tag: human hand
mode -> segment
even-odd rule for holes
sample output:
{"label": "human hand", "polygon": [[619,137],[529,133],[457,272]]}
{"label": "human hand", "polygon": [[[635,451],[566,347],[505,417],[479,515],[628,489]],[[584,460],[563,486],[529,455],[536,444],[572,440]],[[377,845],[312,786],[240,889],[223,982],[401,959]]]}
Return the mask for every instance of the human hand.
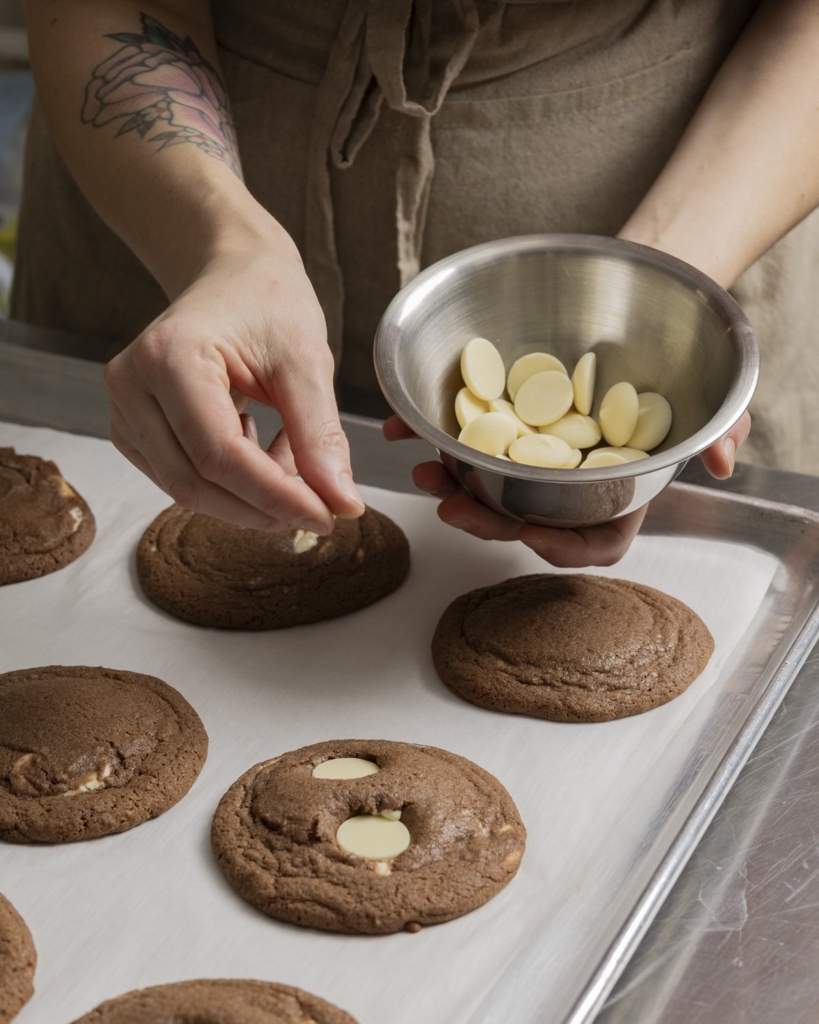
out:
{"label": "human hand", "polygon": [[[441,500],[437,512],[442,521],[482,539],[511,541],[519,540],[552,565],[560,568],[614,565],[624,556],[638,532],[648,510],[647,505],[622,517],[597,526],[575,529],[545,527],[521,523],[498,514],[470,496],[439,461],[418,464],[413,471],[413,481],[418,488]],[[750,427],[750,417],[747,411],[727,434],[702,454],[703,463],[711,474],[720,480],[731,476],[736,452],[747,437]],[[383,431],[385,438],[390,441],[412,438],[416,436],[398,416],[392,416],[384,424]]]}
{"label": "human hand", "polygon": [[[107,365],[105,377],[111,405],[111,440],[128,459],[184,508],[218,517],[241,526],[272,531],[298,527],[325,535],[332,530],[335,516],[354,518],[365,508],[352,479],[347,441],[341,427],[333,390],[333,358],[327,345],[324,317],[293,242],[280,229],[261,245],[236,247],[211,259],[187,289],[130,345]],[[277,408],[285,426],[266,453],[259,447],[253,427],[240,413],[253,400]]]}

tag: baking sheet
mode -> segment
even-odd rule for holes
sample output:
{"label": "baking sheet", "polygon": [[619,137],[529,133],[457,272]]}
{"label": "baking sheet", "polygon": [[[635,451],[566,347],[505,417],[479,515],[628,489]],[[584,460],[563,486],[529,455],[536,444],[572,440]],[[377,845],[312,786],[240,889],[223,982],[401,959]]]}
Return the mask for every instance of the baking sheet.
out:
{"label": "baking sheet", "polygon": [[[99,664],[156,674],[178,688],[198,710],[211,737],[208,761],[192,792],[165,815],[124,834],[62,847],[0,845],[0,888],[26,917],[38,948],[37,994],[19,1017],[20,1024],[62,1024],[127,989],[196,977],[254,977],[299,985],[344,1007],[363,1024],[495,1024],[561,1021],[566,1018],[622,927],[712,774],[715,752],[737,732],[757,690],[760,630],[777,642],[769,654],[787,654],[788,626],[780,597],[793,589],[794,570],[763,544],[693,536],[646,533],[620,564],[596,572],[654,585],[683,600],[702,616],[717,640],[715,654],[702,676],[672,704],[621,722],[570,726],[498,714],[465,704],[443,687],[433,669],[428,647],[437,619],[450,600],[464,591],[548,567],[523,546],[477,541],[439,523],[431,500],[365,487],[366,500],[398,521],[410,539],[414,563],[407,584],[381,604],[332,622],[263,634],[206,630],[180,623],[148,604],[137,587],[132,554],[143,528],[169,501],[102,440],[0,424],[0,442],[53,459],[95,510],[99,536],[81,560],[51,576],[0,589],[0,671],[41,664]],[[250,764],[307,743],[338,737],[375,737],[436,744],[472,759],[495,774],[511,792],[530,834],[518,878],[488,904],[462,919],[418,933],[374,938],[322,934],[272,921],[245,903],[226,885],[209,852],[209,818],[221,794]],[[685,514],[687,489],[666,504],[677,517]],[[816,540],[806,535],[802,565],[815,556]],[[742,502],[713,496],[711,508]],[[808,593],[792,599],[804,614]]]}

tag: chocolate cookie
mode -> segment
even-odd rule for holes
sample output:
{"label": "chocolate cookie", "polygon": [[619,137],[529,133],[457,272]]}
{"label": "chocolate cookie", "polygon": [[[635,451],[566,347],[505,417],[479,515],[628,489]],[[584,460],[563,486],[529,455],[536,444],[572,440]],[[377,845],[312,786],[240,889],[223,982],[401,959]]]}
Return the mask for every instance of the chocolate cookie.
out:
{"label": "chocolate cookie", "polygon": [[34,991],[33,980],[36,963],[36,952],[31,935],[25,923],[9,902],[0,893],[0,1024],[8,1024],[31,997]]}
{"label": "chocolate cookie", "polygon": [[327,619],[362,608],[388,595],[404,581],[409,567],[409,549],[405,535],[389,518],[369,508],[359,520],[337,520],[333,534],[323,537],[302,530],[271,533],[241,528],[211,517],[193,513],[174,505],[162,512],[146,530],[137,551],[138,576],[144,592],[154,603],[174,616],[199,625],[240,629],[275,629]]}
{"label": "chocolate cookie", "polygon": [[103,1003],[72,1024],[167,1024],[171,1021],[175,1024],[357,1024],[350,1015],[323,1000],[296,988],[273,983],[249,980],[197,980],[159,986],[133,991]]}
{"label": "chocolate cookie", "polygon": [[55,464],[30,455],[18,455],[13,448],[0,448],[0,585],[31,579],[56,571],[78,558],[91,544],[96,530],[94,518],[85,501],[64,480]]}
{"label": "chocolate cookie", "polygon": [[683,603],[652,588],[626,581],[586,575],[527,575],[463,595],[450,604],[438,624],[432,643],[433,662],[443,682],[465,699],[490,709],[567,722],[599,722],[641,713],[675,698],[702,672],[714,649],[713,637],[701,619]]}
{"label": "chocolate cookie", "polygon": [[0,838],[12,842],[66,842],[124,831],[164,812],[189,790],[206,759],[208,737],[196,712],[174,688],[152,676],[103,668],[50,666],[0,674]]}
{"label": "chocolate cookie", "polygon": [[466,759],[438,748],[390,741],[348,740],[316,743],[254,766],[229,789],[216,809],[211,834],[213,851],[228,881],[238,893],[268,915],[294,923],[338,932],[383,934],[447,921],[477,908],[503,888],[515,875],[524,849],[526,832],[510,795],[492,775]]}

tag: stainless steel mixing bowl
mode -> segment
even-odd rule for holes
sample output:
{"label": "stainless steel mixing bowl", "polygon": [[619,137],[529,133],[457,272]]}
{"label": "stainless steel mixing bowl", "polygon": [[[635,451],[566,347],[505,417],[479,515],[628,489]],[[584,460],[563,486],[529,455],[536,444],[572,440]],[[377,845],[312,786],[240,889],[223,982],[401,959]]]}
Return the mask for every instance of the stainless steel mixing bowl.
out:
{"label": "stainless steel mixing bowl", "polygon": [[[385,397],[404,422],[439,450],[443,462],[477,500],[508,516],[543,525],[573,527],[597,524],[633,511],[652,499],[676,477],[688,460],[715,442],[737,421],[750,402],[758,379],[759,355],[755,334],[740,308],[727,292],[695,268],[652,248],[606,237],[548,234],[498,240],[466,249],[427,268],[396,296],[385,313],[375,336],[375,366]],[[638,391],[658,391],[672,403],[673,423],[669,436],[649,458],[621,466],[590,470],[556,470],[520,465],[480,453],[458,442],[453,400],[462,384],[458,362],[465,343],[475,336],[487,337],[498,347],[506,366],[529,351],[546,350],[562,360],[571,374],[578,358],[589,350],[598,354],[594,416],[608,387],[621,380],[630,381]]]}

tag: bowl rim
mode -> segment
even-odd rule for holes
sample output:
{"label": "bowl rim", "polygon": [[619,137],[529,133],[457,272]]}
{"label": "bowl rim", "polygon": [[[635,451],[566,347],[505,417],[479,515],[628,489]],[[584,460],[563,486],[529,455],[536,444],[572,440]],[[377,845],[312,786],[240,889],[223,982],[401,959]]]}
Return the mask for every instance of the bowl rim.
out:
{"label": "bowl rim", "polygon": [[[643,244],[601,235],[561,233],[541,233],[498,239],[466,248],[427,267],[395,295],[383,315],[375,332],[374,361],[378,383],[395,413],[420,437],[452,457],[471,466],[507,477],[547,483],[596,483],[635,477],[684,463],[713,444],[737,422],[750,403],[758,381],[760,357],[756,335],[741,307],[727,291],[703,272],[680,259]],[[400,321],[452,273],[524,251],[591,253],[622,258],[664,271],[721,307],[728,324],[726,329],[737,349],[739,370],[717,412],[702,428],[683,441],[661,453],[620,466],[591,469],[550,469],[522,464],[483,453],[464,444],[429,421],[399,385],[396,354],[401,337]]]}

